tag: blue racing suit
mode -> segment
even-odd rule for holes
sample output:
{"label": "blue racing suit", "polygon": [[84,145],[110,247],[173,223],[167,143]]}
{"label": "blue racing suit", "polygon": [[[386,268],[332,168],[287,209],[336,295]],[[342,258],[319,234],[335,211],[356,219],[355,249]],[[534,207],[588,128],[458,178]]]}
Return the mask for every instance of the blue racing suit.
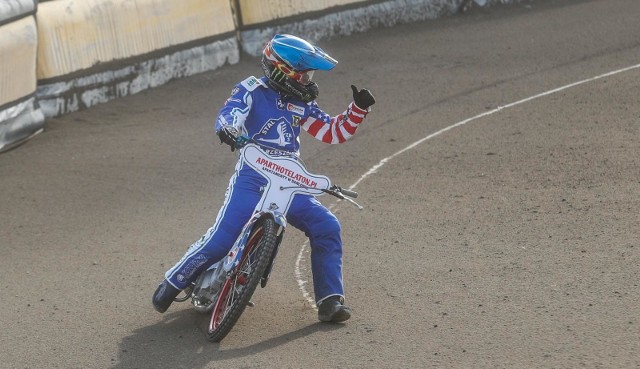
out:
{"label": "blue racing suit", "polygon": [[[272,155],[285,155],[295,158],[299,155],[299,135],[302,128],[325,143],[342,143],[352,136],[368,112],[351,103],[345,112],[332,118],[321,110],[314,101],[306,103],[287,95],[282,95],[268,85],[267,78],[250,77],[236,85],[217,116],[216,132],[224,126],[233,126],[242,134],[250,137]],[[246,165],[239,161],[230,180],[223,204],[212,227],[197,241],[191,245],[182,259],[165,274],[166,279],[176,288],[183,289],[196,279],[201,272],[224,257],[229,251],[244,225],[250,218],[261,196],[261,189],[267,182],[265,178]],[[312,195],[296,194],[287,212],[287,222],[304,232],[310,240],[312,273],[316,303],[335,295],[344,296],[342,276],[342,245],[339,220]]]}

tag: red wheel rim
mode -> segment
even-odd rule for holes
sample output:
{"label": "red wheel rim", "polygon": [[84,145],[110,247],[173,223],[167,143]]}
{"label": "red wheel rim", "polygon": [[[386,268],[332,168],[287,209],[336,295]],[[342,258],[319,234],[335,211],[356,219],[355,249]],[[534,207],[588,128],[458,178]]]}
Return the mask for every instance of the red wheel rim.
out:
{"label": "red wheel rim", "polygon": [[[209,326],[209,332],[213,332],[218,329],[223,319],[229,305],[230,292],[234,290],[234,286],[237,284],[243,285],[247,283],[247,276],[239,272],[234,278],[228,278],[223,285],[213,310]],[[251,236],[248,242],[239,265],[238,270],[242,268],[248,259],[249,255],[264,233],[264,229],[261,225]]]}
{"label": "red wheel rim", "polygon": [[233,279],[227,279],[224,284],[213,310],[211,319],[209,327],[209,331],[212,332],[219,327],[223,317],[223,315],[226,310],[228,303],[228,295],[234,281]]}

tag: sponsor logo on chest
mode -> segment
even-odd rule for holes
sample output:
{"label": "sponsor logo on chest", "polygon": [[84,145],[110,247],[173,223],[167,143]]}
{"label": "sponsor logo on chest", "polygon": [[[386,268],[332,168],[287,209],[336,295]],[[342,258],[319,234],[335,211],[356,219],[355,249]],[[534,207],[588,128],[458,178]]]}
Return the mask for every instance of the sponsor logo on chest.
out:
{"label": "sponsor logo on chest", "polygon": [[277,120],[270,120],[264,125],[260,132],[263,135],[267,134],[272,127],[279,121]]}
{"label": "sponsor logo on chest", "polygon": [[305,110],[304,107],[299,106],[291,103],[287,103],[286,108],[289,111],[300,115],[304,115]]}

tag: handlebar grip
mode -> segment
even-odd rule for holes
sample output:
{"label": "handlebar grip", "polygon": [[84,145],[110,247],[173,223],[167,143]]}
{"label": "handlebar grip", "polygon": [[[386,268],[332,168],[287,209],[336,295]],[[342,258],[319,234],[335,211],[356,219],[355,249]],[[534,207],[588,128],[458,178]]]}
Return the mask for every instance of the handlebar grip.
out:
{"label": "handlebar grip", "polygon": [[342,188],[340,188],[340,192],[344,195],[354,198],[356,198],[358,197],[358,193],[354,191],[349,190]]}
{"label": "handlebar grip", "polygon": [[251,138],[247,136],[241,135],[236,137],[236,141],[235,146],[237,148],[241,148],[251,141]]}

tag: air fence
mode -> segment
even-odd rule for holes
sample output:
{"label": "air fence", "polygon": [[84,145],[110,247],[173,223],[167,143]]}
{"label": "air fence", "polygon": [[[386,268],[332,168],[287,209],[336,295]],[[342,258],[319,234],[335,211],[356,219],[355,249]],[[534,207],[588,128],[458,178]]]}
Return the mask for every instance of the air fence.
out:
{"label": "air fence", "polygon": [[222,0],[0,0],[0,151],[10,149],[43,130],[47,119],[162,85],[172,80],[212,70],[238,62],[241,52],[257,56],[266,42],[276,33],[295,34],[313,41],[404,23],[422,21],[456,13],[470,6],[489,6],[501,3],[517,2],[522,0]]}

